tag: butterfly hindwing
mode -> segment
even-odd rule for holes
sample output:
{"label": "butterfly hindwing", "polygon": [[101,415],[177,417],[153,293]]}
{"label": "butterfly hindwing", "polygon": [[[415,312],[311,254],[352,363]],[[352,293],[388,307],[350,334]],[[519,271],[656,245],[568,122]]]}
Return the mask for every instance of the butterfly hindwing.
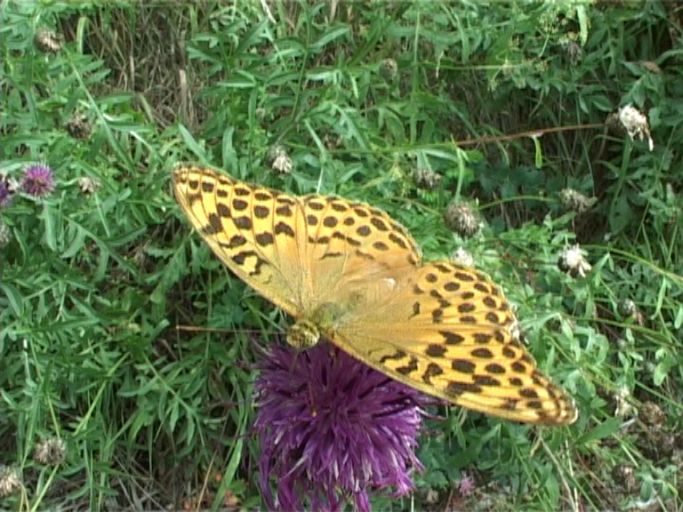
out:
{"label": "butterfly hindwing", "polygon": [[564,424],[573,422],[577,414],[572,399],[538,370],[536,363],[515,334],[516,321],[508,303],[499,288],[481,273],[446,261],[425,264],[415,274],[397,282],[391,297],[366,306],[356,315],[349,315],[331,336],[336,338],[335,343],[376,369],[410,386],[467,408],[517,421],[542,424]]}

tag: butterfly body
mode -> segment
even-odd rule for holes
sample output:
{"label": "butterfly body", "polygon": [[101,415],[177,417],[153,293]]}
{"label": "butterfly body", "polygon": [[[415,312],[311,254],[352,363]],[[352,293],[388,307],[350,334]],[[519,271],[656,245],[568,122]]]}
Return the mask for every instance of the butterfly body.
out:
{"label": "butterfly body", "polygon": [[286,339],[289,344],[298,349],[304,349],[309,348],[318,343],[323,336],[334,337],[335,325],[343,315],[344,310],[334,303],[324,303],[318,307],[309,315],[299,318],[288,330]]}
{"label": "butterfly body", "polygon": [[300,348],[311,347],[323,337],[380,372],[424,392],[474,410],[517,421],[549,425],[570,424],[578,413],[571,398],[542,374],[516,334],[516,320],[499,287],[481,272],[446,261],[422,262],[420,250],[407,231],[384,212],[366,204],[323,195],[294,196],[242,182],[207,168],[181,167],[174,172],[174,193],[186,216],[215,253],[233,273],[297,320],[287,335],[288,342]]}

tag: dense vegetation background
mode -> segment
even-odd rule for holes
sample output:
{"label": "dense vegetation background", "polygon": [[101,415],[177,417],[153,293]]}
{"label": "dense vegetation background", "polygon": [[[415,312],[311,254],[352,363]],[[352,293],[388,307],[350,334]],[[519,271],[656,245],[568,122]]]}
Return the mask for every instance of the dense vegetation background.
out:
{"label": "dense vegetation background", "polygon": [[[377,496],[377,508],[513,510],[602,509],[680,510],[683,506],[683,368],[681,353],[683,334],[683,154],[683,5],[676,2],[466,2],[364,3],[250,2],[154,3],[0,1],[0,171],[9,189],[29,164],[44,163],[54,171],[55,191],[43,199],[18,190],[0,209],[0,475],[16,479],[0,500],[0,509],[259,507],[255,462],[260,451],[252,433],[255,346],[272,344],[290,322],[226,271],[182,219],[170,194],[169,171],[180,160],[212,164],[242,178],[294,193],[334,193],[383,207],[411,231],[427,257],[447,257],[462,247],[507,290],[538,363],[576,398],[581,416],[571,428],[543,429],[521,426],[452,408],[434,409],[421,440],[420,457],[426,467],[412,496],[397,501]],[[484,228],[471,238],[450,231],[441,218],[452,201],[465,201],[479,212]],[[614,115],[628,103],[646,115],[654,144],[629,138]],[[562,252],[578,242],[592,268],[573,272],[556,264]],[[40,457],[37,449],[56,437],[55,458]]]}

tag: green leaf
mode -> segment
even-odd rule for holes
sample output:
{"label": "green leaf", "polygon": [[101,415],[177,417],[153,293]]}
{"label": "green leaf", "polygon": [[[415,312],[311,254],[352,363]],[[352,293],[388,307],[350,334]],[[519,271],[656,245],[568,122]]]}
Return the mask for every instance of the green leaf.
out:
{"label": "green leaf", "polygon": [[24,305],[22,296],[17,288],[7,282],[0,281],[0,288],[4,293],[8,300],[9,304],[17,318],[21,318],[23,315],[23,311]]}
{"label": "green leaf", "polygon": [[587,431],[578,438],[576,442],[577,445],[585,445],[616,435],[620,430],[622,424],[622,420],[618,418],[609,418],[588,431]]}
{"label": "green leaf", "polygon": [[85,243],[87,233],[79,226],[75,227],[76,232],[66,250],[61,253],[60,258],[65,259],[71,258],[81,251]]}

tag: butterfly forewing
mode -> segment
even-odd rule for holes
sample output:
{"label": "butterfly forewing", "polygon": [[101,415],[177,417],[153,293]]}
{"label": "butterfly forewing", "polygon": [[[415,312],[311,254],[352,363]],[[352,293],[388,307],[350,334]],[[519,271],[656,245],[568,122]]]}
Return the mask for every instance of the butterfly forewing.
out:
{"label": "butterfly forewing", "polygon": [[174,192],[187,217],[216,254],[236,275],[278,306],[297,318],[306,315],[322,303],[352,296],[355,289],[363,287],[369,276],[386,273],[388,268],[399,269],[418,266],[420,259],[419,249],[408,232],[385,213],[368,205],[330,196],[312,195],[297,197],[232,179],[211,169],[188,166],[177,168],[174,173]]}
{"label": "butterfly forewing", "polygon": [[[298,201],[286,197],[281,202],[270,190],[250,186],[208,169],[193,167],[180,167],[174,173],[174,190],[176,198],[190,221],[218,257],[240,278],[288,313],[297,314],[300,309],[297,298],[299,260],[295,233],[298,228],[292,220],[297,218]],[[289,212],[287,224],[277,225],[275,219],[277,208],[287,208]]]}

